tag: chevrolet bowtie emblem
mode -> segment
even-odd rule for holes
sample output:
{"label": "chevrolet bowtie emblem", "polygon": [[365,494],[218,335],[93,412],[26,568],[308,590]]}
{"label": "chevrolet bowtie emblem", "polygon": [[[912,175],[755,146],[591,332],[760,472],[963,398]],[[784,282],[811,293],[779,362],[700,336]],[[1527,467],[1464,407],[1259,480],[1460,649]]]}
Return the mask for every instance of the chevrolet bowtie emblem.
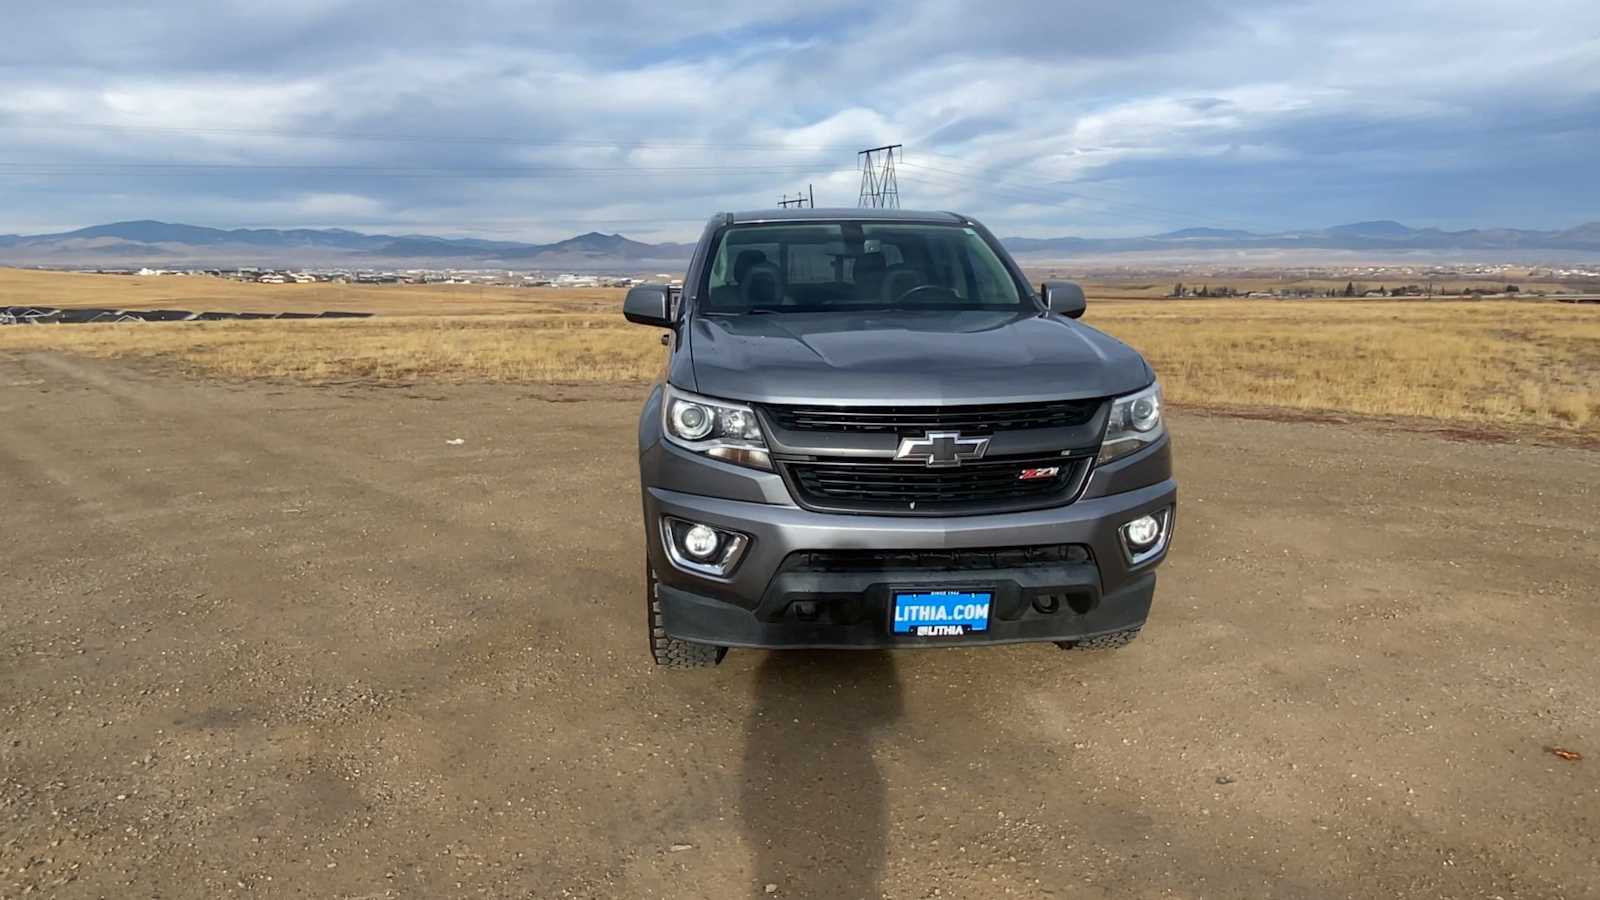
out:
{"label": "chevrolet bowtie emblem", "polygon": [[896,460],[920,461],[931,467],[948,467],[961,465],[963,461],[979,459],[983,457],[990,441],[988,437],[978,437],[964,438],[959,432],[929,432],[926,436],[902,438],[895,456]]}

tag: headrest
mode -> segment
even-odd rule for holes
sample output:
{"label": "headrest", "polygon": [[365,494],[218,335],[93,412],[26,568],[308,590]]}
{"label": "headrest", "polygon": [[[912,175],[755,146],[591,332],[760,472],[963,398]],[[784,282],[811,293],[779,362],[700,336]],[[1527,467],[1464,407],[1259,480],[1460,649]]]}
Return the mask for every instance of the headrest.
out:
{"label": "headrest", "polygon": [[746,249],[738,253],[735,259],[733,274],[735,283],[743,283],[751,267],[767,262],[767,257],[763,251],[751,249]]}
{"label": "headrest", "polygon": [[880,252],[862,254],[855,261],[854,272],[855,277],[858,281],[864,276],[871,276],[880,275],[886,271],[887,265],[884,255]]}

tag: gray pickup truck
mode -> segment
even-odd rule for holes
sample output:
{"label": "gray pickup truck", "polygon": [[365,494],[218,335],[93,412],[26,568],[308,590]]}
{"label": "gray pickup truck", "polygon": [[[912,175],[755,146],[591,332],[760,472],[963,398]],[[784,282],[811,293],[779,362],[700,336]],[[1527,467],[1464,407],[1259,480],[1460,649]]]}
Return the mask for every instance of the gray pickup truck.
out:
{"label": "gray pickup truck", "polygon": [[639,424],[649,640],[656,663],[677,668],[716,665],[730,648],[901,648],[1049,641],[1069,649],[1120,648],[1136,636],[1150,613],[1158,566],[1169,551],[1177,498],[1159,385],[1149,364],[1129,346],[1075,320],[1085,311],[1084,292],[1071,282],[1046,282],[1037,293],[997,240],[980,223],[956,213],[806,209],[720,214],[709,222],[692,256],[681,294],[658,284],[635,287],[624,301],[628,321],[669,329],[666,374],[647,399]]}

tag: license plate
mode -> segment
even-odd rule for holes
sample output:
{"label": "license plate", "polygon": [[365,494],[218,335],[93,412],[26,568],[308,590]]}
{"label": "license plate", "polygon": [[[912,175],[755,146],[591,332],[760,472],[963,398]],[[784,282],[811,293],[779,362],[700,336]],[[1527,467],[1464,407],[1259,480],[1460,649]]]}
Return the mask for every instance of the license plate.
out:
{"label": "license plate", "polygon": [[891,624],[892,634],[919,637],[956,637],[987,631],[992,593],[985,591],[917,591],[897,592],[893,594]]}

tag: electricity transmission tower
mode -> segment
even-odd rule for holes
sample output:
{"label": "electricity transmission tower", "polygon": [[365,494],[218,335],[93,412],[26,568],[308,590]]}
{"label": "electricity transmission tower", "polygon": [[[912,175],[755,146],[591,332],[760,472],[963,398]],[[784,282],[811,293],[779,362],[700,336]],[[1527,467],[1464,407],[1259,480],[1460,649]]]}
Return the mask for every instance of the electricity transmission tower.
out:
{"label": "electricity transmission tower", "polygon": [[900,208],[895,166],[895,158],[903,145],[896,144],[859,151],[858,156],[860,161],[862,177],[858,206],[864,208]]}
{"label": "electricity transmission tower", "polygon": [[814,191],[812,185],[808,185],[807,191],[803,193],[797,192],[796,196],[791,199],[786,192],[778,205],[783,208],[795,207],[804,208],[815,208],[814,197]]}

